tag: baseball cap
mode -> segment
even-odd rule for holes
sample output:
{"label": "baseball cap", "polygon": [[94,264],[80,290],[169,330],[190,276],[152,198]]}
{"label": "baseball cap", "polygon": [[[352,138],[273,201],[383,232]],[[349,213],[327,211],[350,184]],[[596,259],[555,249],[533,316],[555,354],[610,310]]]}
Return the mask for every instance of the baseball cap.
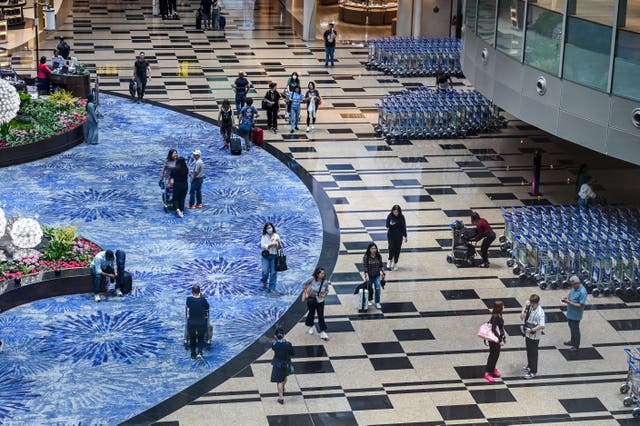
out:
{"label": "baseball cap", "polygon": [[201,151],[199,149],[195,149],[197,150],[193,151],[193,155],[201,155]]}

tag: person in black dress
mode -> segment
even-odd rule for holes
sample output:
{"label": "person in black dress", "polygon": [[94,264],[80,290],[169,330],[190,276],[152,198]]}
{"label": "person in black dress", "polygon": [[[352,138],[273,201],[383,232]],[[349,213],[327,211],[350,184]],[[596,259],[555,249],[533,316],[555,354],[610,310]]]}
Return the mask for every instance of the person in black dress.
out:
{"label": "person in black dress", "polygon": [[407,239],[406,223],[400,205],[394,205],[386,220],[386,226],[388,230],[387,234],[389,254],[389,259],[387,263],[387,270],[393,269],[395,271],[399,270],[397,265],[403,240],[403,238],[405,243]]}
{"label": "person in black dress", "polygon": [[[204,340],[206,332],[208,317],[208,312],[210,307],[205,297],[201,295],[201,291],[198,285],[192,286],[192,294],[187,299],[186,304],[188,313],[187,326],[189,336],[191,355],[191,359],[203,359]],[[196,354],[196,340],[198,352]]]}
{"label": "person in black dress", "polygon": [[501,374],[496,367],[500,354],[501,347],[506,343],[506,338],[504,330],[504,321],[502,317],[502,314],[504,306],[503,302],[498,300],[494,302],[490,323],[492,327],[492,331],[495,336],[498,337],[498,342],[488,342],[490,351],[486,366],[484,378],[490,383],[494,383],[496,378],[501,377]]}
{"label": "person in black dress", "polygon": [[183,217],[185,199],[188,191],[188,176],[189,170],[184,157],[178,157],[175,167],[171,172],[170,176],[173,189],[174,199],[174,203],[176,207],[176,215],[181,218]]}
{"label": "person in black dress", "polygon": [[291,359],[295,354],[292,344],[284,339],[284,331],[281,327],[276,330],[276,337],[272,344],[272,349],[274,352],[274,356],[271,363],[273,368],[272,367],[271,382],[277,384],[278,393],[279,397],[277,402],[284,405],[284,399],[285,387],[288,375],[292,373],[292,368]]}

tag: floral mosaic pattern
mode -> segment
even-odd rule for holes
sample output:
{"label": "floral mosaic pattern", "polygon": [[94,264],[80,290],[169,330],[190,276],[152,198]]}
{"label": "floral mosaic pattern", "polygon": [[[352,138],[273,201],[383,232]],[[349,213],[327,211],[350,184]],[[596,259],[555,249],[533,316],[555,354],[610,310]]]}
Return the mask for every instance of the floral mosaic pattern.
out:
{"label": "floral mosaic pattern", "polygon": [[[319,257],[322,241],[321,219],[314,200],[297,177],[278,161],[259,149],[235,157],[222,150],[217,127],[176,112],[107,95],[101,95],[100,145],[82,145],[58,156],[0,170],[0,179],[20,184],[0,186],[0,205],[4,205],[8,216],[39,214],[39,221],[53,226],[77,225],[80,234],[106,248],[126,250],[128,268],[134,279],[134,291],[124,298],[110,297],[97,305],[90,294],[58,297],[39,301],[0,313],[0,339],[6,343],[0,359],[0,424],[116,424],[150,408],[206,376],[248,346],[283,315],[300,291],[300,285],[311,273]],[[186,157],[195,149],[202,150],[206,176],[203,186],[204,209],[186,212],[184,220],[163,211],[157,180],[168,148],[175,148]],[[184,300],[193,284],[202,285],[212,307],[214,342],[203,362],[192,362],[183,347],[185,320]],[[279,274],[278,286],[282,296],[267,296],[260,283],[260,233],[266,220],[274,222],[286,245],[290,270]]]}

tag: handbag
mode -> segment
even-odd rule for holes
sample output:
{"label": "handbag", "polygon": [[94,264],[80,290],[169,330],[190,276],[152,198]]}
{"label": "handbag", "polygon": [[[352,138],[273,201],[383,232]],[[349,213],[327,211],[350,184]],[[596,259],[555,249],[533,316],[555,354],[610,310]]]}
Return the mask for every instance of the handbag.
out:
{"label": "handbag", "polygon": [[261,252],[261,256],[264,257],[268,257],[270,253],[269,254],[269,250],[265,249],[264,248]]}
{"label": "handbag", "polygon": [[275,262],[275,271],[280,272],[288,270],[286,255],[284,253],[282,249],[279,249],[276,255]]}
{"label": "handbag", "polygon": [[491,324],[487,322],[488,323],[483,323],[479,328],[477,334],[477,336],[483,339],[491,342],[498,343],[499,341],[498,337],[493,333]]}
{"label": "handbag", "polygon": [[262,103],[262,108],[263,110],[267,110],[271,108],[271,106],[267,100],[263,98]]}

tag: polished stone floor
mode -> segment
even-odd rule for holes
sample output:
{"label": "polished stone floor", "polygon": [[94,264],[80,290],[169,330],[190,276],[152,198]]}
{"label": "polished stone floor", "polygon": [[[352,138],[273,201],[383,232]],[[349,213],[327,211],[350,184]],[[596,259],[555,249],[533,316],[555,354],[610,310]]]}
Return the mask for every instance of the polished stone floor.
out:
{"label": "polished stone floor", "polygon": [[[119,74],[101,78],[101,89],[126,93],[135,52],[144,51],[151,60],[154,78],[149,85],[148,99],[215,119],[222,99],[234,97],[230,85],[239,70],[245,70],[256,87],[254,96],[261,97],[272,79],[283,86],[289,73],[298,71],[304,83],[314,79],[324,100],[315,131],[266,135],[268,144],[309,172],[332,200],[340,228],[340,247],[326,312],[331,340],[324,342],[299,322],[287,337],[296,346],[295,375],[290,378],[285,406],[276,403],[276,387],[270,383],[269,353],[228,375],[233,376],[188,404],[159,407],[155,418],[165,425],[237,424],[242,425],[439,424],[633,424],[629,408],[624,408],[618,388],[625,380],[627,368],[623,347],[639,345],[640,313],[638,302],[611,298],[591,298],[582,324],[583,346],[577,354],[566,351],[561,343],[569,336],[559,290],[540,291],[530,283],[517,281],[494,249],[490,269],[456,268],[445,261],[452,235],[447,225],[457,218],[467,220],[471,208],[480,212],[500,235],[503,228],[500,206],[542,203],[569,203],[575,201],[575,177],[578,166],[585,161],[600,184],[596,189],[612,203],[638,203],[637,168],[592,153],[552,137],[514,118],[503,132],[460,140],[419,141],[391,144],[375,137],[372,125],[376,120],[375,103],[383,94],[418,85],[433,85],[433,79],[398,79],[365,70],[366,48],[343,43],[337,47],[335,68],[325,68],[322,42],[301,42],[277,3],[257,2],[254,32],[238,30],[243,11],[230,3],[225,9],[229,23],[226,33],[196,31],[192,18],[197,2],[180,2],[182,20],[163,22],[150,16],[151,2],[132,3],[116,0],[101,3],[76,0],[72,15],[64,29],[81,61]],[[410,229],[397,272],[390,271],[380,310],[358,315],[352,290],[362,279],[362,254],[369,241],[376,241],[386,255],[385,218],[392,204],[402,205]],[[514,331],[521,306],[532,292],[540,292],[549,323],[541,343],[539,377],[529,382],[519,377],[525,361],[524,343]],[[475,335],[478,325],[488,318],[490,305],[495,298],[506,301],[509,338],[497,366],[505,376],[493,386],[480,379],[488,351]],[[528,196],[533,149],[543,149],[542,198]],[[457,87],[470,85],[464,80],[455,82]]]}

